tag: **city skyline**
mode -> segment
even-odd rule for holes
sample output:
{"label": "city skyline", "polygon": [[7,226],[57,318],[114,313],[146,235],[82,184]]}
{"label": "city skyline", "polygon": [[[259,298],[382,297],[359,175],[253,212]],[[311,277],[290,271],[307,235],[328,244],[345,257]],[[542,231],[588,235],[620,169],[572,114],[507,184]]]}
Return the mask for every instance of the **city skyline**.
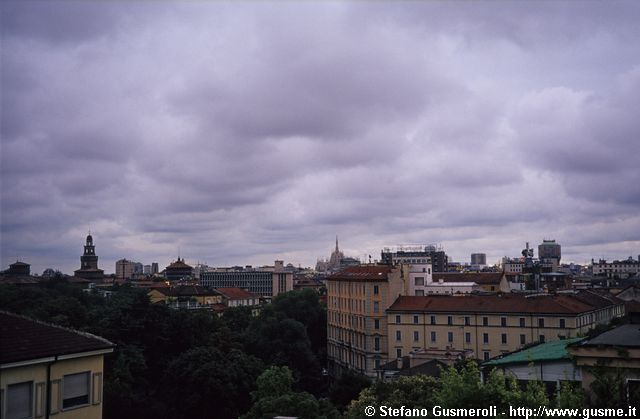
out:
{"label": "city skyline", "polygon": [[497,3],[338,3],[84,3],[2,1],[2,22],[0,251],[3,270],[17,258],[31,264],[37,274],[50,267],[69,273],[78,268],[87,231],[94,235],[99,268],[111,272],[120,258],[165,266],[179,256],[214,266],[270,264],[277,259],[305,267],[330,254],[336,233],[345,256],[380,258],[381,248],[406,243],[440,244],[454,261],[467,262],[471,253],[486,253],[490,265],[503,256],[517,257],[527,240],[533,248],[548,238],[562,244],[562,261],[587,262],[593,258],[622,259],[640,254],[640,121],[636,116],[640,95],[640,53],[637,2],[593,3],[552,2],[519,4]]}

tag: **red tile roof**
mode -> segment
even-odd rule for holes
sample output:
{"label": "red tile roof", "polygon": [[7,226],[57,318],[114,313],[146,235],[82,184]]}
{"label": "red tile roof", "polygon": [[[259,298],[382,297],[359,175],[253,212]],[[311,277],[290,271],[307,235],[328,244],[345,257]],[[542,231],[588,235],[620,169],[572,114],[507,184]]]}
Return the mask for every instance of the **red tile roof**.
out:
{"label": "red tile roof", "polygon": [[108,350],[113,348],[114,344],[97,336],[34,320],[14,314],[0,311],[0,364],[4,364],[46,358],[58,355],[74,354],[104,349]]}
{"label": "red tile roof", "polygon": [[330,281],[382,281],[387,282],[388,274],[392,272],[393,268],[388,265],[367,265],[365,266],[354,266],[348,267],[339,272],[334,274],[327,278]]}
{"label": "red tile roof", "polygon": [[248,291],[241,288],[233,287],[227,288],[216,288],[215,290],[217,291],[225,297],[229,299],[234,300],[247,299],[258,298],[258,296]]}
{"label": "red tile roof", "polygon": [[[461,312],[472,313],[476,312],[489,313],[515,313],[538,314],[575,314],[587,312],[600,308],[580,300],[574,295],[564,294],[532,296],[526,296],[519,294],[496,295],[442,296],[399,296],[387,311],[450,312]],[[609,306],[616,303],[609,302]]]}

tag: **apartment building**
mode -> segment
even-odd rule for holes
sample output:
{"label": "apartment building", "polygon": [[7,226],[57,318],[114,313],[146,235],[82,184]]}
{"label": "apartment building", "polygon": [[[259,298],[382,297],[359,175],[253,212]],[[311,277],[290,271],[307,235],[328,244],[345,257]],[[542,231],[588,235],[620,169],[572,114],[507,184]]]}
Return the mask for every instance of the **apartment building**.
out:
{"label": "apartment building", "polygon": [[103,355],[113,352],[114,345],[106,340],[96,336],[29,319],[22,316],[0,311],[0,418],[46,418],[53,417],[61,419],[102,419],[103,399]]}
{"label": "apartment building", "polygon": [[439,295],[421,297],[415,296],[399,296],[387,311],[388,351],[390,359],[400,358],[412,352],[424,349],[445,350],[472,350],[476,358],[487,360],[501,354],[517,350],[528,344],[575,337],[586,332],[600,323],[607,323],[614,318],[624,316],[624,303],[612,296],[584,290],[574,294],[536,295],[525,296],[520,294],[447,296]]}
{"label": "apartment building", "polygon": [[399,296],[409,293],[409,268],[405,265],[364,265],[349,267],[327,278],[328,300],[328,364],[330,374],[336,376],[346,369],[351,369],[372,377],[376,377],[376,369],[388,361],[387,318],[385,311]]}
{"label": "apartment building", "polygon": [[601,259],[597,263],[592,261],[592,267],[593,275],[598,276],[606,276],[610,278],[627,278],[635,275],[640,274],[640,260],[634,260],[631,256],[626,260],[615,260],[611,262]]}

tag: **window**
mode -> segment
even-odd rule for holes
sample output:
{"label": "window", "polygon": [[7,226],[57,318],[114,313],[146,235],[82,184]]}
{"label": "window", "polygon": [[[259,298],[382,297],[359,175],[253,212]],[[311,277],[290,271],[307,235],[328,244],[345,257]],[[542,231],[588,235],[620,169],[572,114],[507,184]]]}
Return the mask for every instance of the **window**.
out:
{"label": "window", "polygon": [[488,344],[489,342],[489,337],[488,333],[483,333],[483,342],[484,344]]}
{"label": "window", "polygon": [[33,381],[9,385],[8,384],[6,399],[6,419],[19,419],[32,417],[33,393]]}
{"label": "window", "polygon": [[488,326],[488,317],[483,317],[483,326]]}
{"label": "window", "polygon": [[395,322],[396,324],[400,324],[401,322],[401,317],[400,315],[396,315],[395,318]]}
{"label": "window", "polygon": [[521,345],[525,345],[526,343],[526,338],[524,334],[520,334],[520,343]]}
{"label": "window", "polygon": [[396,350],[396,354],[397,358],[401,358],[402,356],[402,350],[401,348],[397,348]]}
{"label": "window", "polygon": [[484,352],[483,353],[483,357],[485,361],[486,361],[490,359],[490,352],[486,351]]}
{"label": "window", "polygon": [[465,326],[469,326],[470,324],[470,317],[466,316],[464,319],[465,323]]}
{"label": "window", "polygon": [[424,290],[415,290],[415,296],[424,296]]}
{"label": "window", "polygon": [[378,301],[374,301],[374,313],[378,313],[379,311],[379,303]]}
{"label": "window", "polygon": [[544,318],[539,318],[538,321],[538,326],[539,328],[543,328],[545,327],[544,324]]}
{"label": "window", "polygon": [[414,324],[418,324],[419,322],[419,316],[415,315],[413,317],[413,322]]}
{"label": "window", "polygon": [[435,325],[436,323],[436,317],[434,316],[430,316],[430,323],[431,325]]}
{"label": "window", "polygon": [[447,323],[448,325],[452,325],[452,316],[448,316],[447,319]]}
{"label": "window", "polygon": [[519,321],[520,327],[523,328],[525,327],[525,318],[520,318]]}
{"label": "window", "polygon": [[501,320],[501,327],[506,327],[507,325],[507,319],[504,317],[502,317]]}
{"label": "window", "polygon": [[539,335],[539,342],[541,343],[545,343],[545,336],[543,335]]}
{"label": "window", "polygon": [[374,319],[374,329],[378,330],[380,327],[380,323],[379,319]]}
{"label": "window", "polygon": [[501,334],[501,343],[503,344],[507,344],[507,334],[503,334],[505,333]]}
{"label": "window", "polygon": [[471,341],[471,333],[467,332],[465,334],[465,341],[466,343],[470,343]]}
{"label": "window", "polygon": [[375,360],[375,369],[380,369],[380,360],[381,359],[377,358]]}
{"label": "window", "polygon": [[380,349],[380,339],[379,337],[375,337],[374,340],[374,349],[375,351],[379,351]]}
{"label": "window", "polygon": [[399,331],[396,331],[396,340],[399,341],[401,340],[401,331],[397,330]]}
{"label": "window", "polygon": [[436,332],[433,332],[433,330],[430,334],[431,338],[431,342],[436,342]]}
{"label": "window", "polygon": [[566,326],[565,319],[561,318],[559,322],[560,324],[560,328],[565,328]]}
{"label": "window", "polygon": [[424,286],[424,277],[415,277],[415,282],[414,282],[416,286]]}
{"label": "window", "polygon": [[419,342],[419,333],[418,331],[414,331],[413,334],[413,340],[417,342],[418,340]]}
{"label": "window", "polygon": [[448,332],[448,341],[449,343],[453,342],[453,332]]}
{"label": "window", "polygon": [[373,287],[374,293],[374,295],[378,295],[379,293],[379,287],[380,286],[376,285]]}

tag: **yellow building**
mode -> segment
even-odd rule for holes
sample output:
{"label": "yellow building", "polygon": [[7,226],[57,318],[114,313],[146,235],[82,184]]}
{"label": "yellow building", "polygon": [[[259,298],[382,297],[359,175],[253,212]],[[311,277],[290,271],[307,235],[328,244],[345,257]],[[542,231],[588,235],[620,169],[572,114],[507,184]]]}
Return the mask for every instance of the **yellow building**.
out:
{"label": "yellow building", "polygon": [[412,352],[427,349],[444,351],[449,350],[472,350],[475,357],[486,360],[521,348],[532,343],[575,337],[583,334],[598,324],[608,323],[612,318],[624,316],[624,303],[609,295],[603,295],[589,291],[582,291],[576,294],[564,294],[527,296],[520,294],[452,296],[400,296],[387,311],[388,348],[389,360],[400,358]]}
{"label": "yellow building", "polygon": [[331,375],[339,375],[343,369],[352,369],[372,377],[376,377],[376,370],[387,361],[388,355],[386,310],[398,296],[406,294],[409,288],[408,271],[405,266],[375,265],[349,267],[327,278],[328,338],[328,364]]}
{"label": "yellow building", "polygon": [[99,337],[32,320],[21,316],[0,311],[0,418],[5,419],[29,418],[90,419],[102,419],[103,387],[103,356],[113,351],[113,344]]}
{"label": "yellow building", "polygon": [[223,299],[222,295],[216,291],[199,286],[179,286],[177,287],[162,287],[151,289],[148,293],[151,303],[163,302],[168,305],[174,307],[182,307],[187,308],[203,306],[209,306],[222,303]]}

